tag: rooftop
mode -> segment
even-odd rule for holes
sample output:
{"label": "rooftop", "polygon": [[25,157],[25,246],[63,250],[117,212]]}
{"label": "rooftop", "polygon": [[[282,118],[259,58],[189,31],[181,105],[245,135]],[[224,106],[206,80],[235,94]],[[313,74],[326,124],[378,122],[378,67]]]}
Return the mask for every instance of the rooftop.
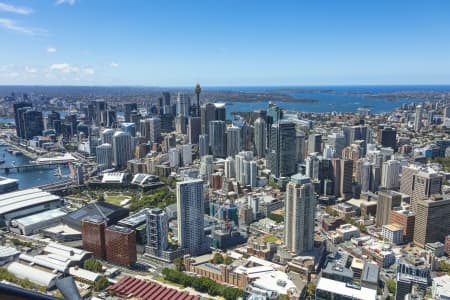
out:
{"label": "rooftop", "polygon": [[353,286],[348,284],[344,282],[337,281],[322,277],[318,282],[317,286],[317,290],[327,291],[336,294],[342,295],[353,299],[368,300],[375,300],[377,295],[377,291],[369,288]]}
{"label": "rooftop", "polygon": [[53,201],[61,199],[60,197],[41,190],[37,188],[28,189],[17,191],[0,195],[0,214],[3,214],[28,207]]}
{"label": "rooftop", "polygon": [[56,218],[65,216],[67,213],[58,207],[57,209],[49,210],[38,213],[21,218],[12,220],[12,225],[16,225],[14,224],[20,225],[27,226],[39,223],[47,220],[54,219]]}

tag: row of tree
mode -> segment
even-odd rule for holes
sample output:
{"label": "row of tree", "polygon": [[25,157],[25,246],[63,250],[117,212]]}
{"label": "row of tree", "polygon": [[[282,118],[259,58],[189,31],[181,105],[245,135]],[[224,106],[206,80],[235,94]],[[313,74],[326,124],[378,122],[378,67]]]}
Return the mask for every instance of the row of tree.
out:
{"label": "row of tree", "polygon": [[228,300],[233,300],[243,296],[244,292],[240,289],[224,286],[209,278],[203,277],[196,277],[190,276],[182,272],[167,268],[164,268],[162,272],[164,279],[184,286],[185,287],[191,287],[198,291],[203,293],[207,293],[212,296],[221,296]]}

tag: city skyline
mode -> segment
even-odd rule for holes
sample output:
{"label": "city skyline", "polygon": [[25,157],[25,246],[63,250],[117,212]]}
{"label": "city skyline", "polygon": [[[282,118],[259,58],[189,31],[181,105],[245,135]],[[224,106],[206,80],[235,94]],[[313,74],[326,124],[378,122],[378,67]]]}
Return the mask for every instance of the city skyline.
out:
{"label": "city skyline", "polygon": [[0,50],[0,85],[68,85],[137,86],[190,86],[198,81],[205,86],[298,86],[413,84],[449,84],[450,80],[449,42],[446,38],[450,22],[445,14],[450,5],[447,1],[434,1],[432,5],[420,1],[361,3],[356,1],[309,3],[288,0],[281,4],[270,1],[199,1],[188,3],[182,1],[160,2],[134,2],[132,6],[117,2],[64,0],[52,0],[35,2],[2,0],[0,4],[0,41],[4,47]]}

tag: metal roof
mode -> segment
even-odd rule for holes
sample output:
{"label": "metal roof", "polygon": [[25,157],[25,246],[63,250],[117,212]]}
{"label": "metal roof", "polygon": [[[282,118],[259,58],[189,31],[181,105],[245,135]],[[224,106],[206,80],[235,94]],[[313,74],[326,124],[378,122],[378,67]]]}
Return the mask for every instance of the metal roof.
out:
{"label": "metal roof", "polygon": [[26,265],[15,262],[12,262],[7,268],[8,271],[13,274],[17,277],[21,279],[27,279],[36,284],[44,287],[49,288],[53,287],[56,283],[57,275],[37,269]]}
{"label": "metal roof", "polygon": [[0,214],[3,214],[30,206],[32,206],[57,200],[61,199],[59,196],[53,195],[40,189],[28,189],[24,190],[0,195]]}
{"label": "metal roof", "polygon": [[43,212],[31,215],[21,218],[13,220],[12,222],[17,222],[18,225],[27,226],[39,223],[45,221],[54,219],[60,217],[64,216],[67,214],[62,209],[58,208],[56,209],[44,211]]}

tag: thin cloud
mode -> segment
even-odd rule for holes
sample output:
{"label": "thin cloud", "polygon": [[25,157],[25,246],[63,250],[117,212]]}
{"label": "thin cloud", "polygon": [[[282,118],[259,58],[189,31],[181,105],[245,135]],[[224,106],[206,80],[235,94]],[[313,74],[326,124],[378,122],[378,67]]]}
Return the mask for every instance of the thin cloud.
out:
{"label": "thin cloud", "polygon": [[13,20],[4,18],[0,18],[0,27],[2,27],[8,30],[18,32],[24,34],[35,36],[36,35],[41,35],[46,33],[46,31],[42,29],[26,27],[19,25]]}
{"label": "thin cloud", "polygon": [[111,62],[110,66],[113,68],[115,68],[119,67],[119,64],[114,62]]}
{"label": "thin cloud", "polygon": [[71,65],[67,63],[62,63],[58,64],[53,64],[50,66],[50,70],[54,71],[58,71],[64,73],[77,73],[79,72],[79,68]]}
{"label": "thin cloud", "polygon": [[30,74],[37,73],[37,69],[33,67],[25,66],[25,71],[28,73],[32,73]]}
{"label": "thin cloud", "polygon": [[6,3],[0,2],[0,11],[3,12],[19,14],[24,15],[28,15],[32,13],[33,11],[31,8],[27,7],[22,7],[16,6]]}
{"label": "thin cloud", "polygon": [[48,47],[50,48],[47,48],[47,52],[50,53],[55,53],[57,51],[56,48],[52,47]]}
{"label": "thin cloud", "polygon": [[58,0],[54,3],[57,5],[66,4],[73,5],[77,3],[77,0]]}
{"label": "thin cloud", "polygon": [[93,75],[95,74],[95,70],[92,68],[84,68],[83,70],[83,74],[88,75]]}

